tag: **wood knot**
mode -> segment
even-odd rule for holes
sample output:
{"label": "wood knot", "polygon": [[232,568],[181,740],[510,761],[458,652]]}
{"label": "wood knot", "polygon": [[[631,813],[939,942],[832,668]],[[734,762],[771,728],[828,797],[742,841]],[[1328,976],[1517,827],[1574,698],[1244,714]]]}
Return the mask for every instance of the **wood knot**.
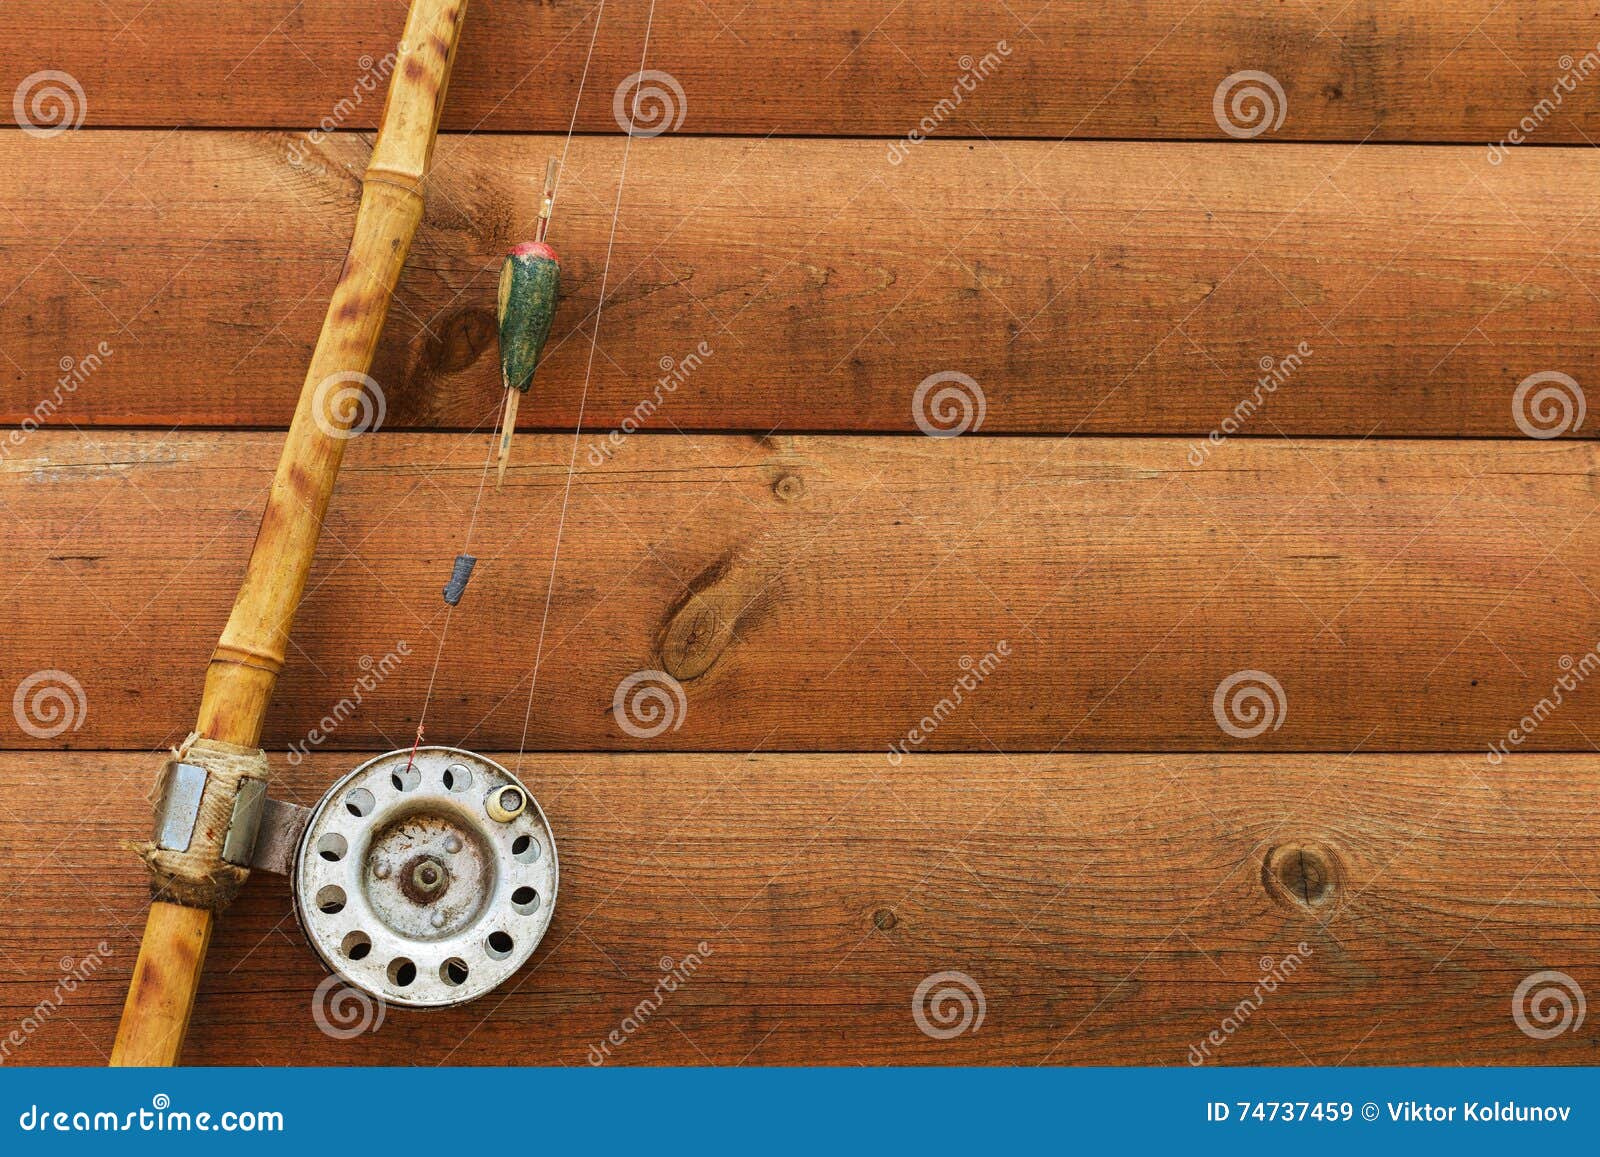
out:
{"label": "wood knot", "polygon": [[1264,886],[1275,900],[1290,907],[1312,909],[1329,905],[1335,898],[1343,876],[1337,858],[1330,848],[1314,843],[1289,843],[1270,848],[1264,857],[1262,872]]}
{"label": "wood knot", "polygon": [[794,502],[804,495],[805,488],[804,483],[800,476],[792,473],[785,473],[772,484],[772,491],[781,502]]}
{"label": "wood knot", "polygon": [[709,599],[694,593],[677,612],[667,626],[661,649],[664,667],[675,679],[688,680],[703,674],[710,667],[732,639],[736,613],[730,618],[725,600]]}
{"label": "wood knot", "polygon": [[425,370],[442,374],[457,373],[472,365],[497,341],[498,328],[496,317],[490,310],[473,308],[459,311],[448,318],[429,335],[421,352],[421,362]]}
{"label": "wood knot", "polygon": [[895,913],[889,908],[880,908],[873,912],[872,919],[874,926],[881,931],[888,931],[894,928],[898,922]]}
{"label": "wood knot", "polygon": [[659,648],[662,667],[676,679],[688,681],[706,672],[737,637],[766,608],[773,593],[757,568],[736,564],[731,553],[707,568],[691,584],[689,593],[671,615],[664,630]]}

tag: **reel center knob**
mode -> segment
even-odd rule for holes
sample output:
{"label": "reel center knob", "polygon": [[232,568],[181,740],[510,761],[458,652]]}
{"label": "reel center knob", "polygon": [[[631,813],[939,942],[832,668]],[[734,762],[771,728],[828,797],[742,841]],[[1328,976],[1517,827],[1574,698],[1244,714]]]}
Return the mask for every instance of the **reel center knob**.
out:
{"label": "reel center knob", "polygon": [[444,867],[431,858],[424,858],[413,867],[411,879],[413,886],[413,894],[423,897],[422,902],[430,902],[448,886],[448,877]]}

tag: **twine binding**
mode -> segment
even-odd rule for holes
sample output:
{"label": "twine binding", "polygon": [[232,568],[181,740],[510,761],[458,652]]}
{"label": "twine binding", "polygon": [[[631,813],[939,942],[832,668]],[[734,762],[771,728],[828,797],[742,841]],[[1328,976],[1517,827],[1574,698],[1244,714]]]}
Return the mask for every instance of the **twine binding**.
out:
{"label": "twine binding", "polygon": [[219,912],[231,903],[249,875],[249,869],[223,861],[221,852],[232,818],[235,800],[242,785],[249,780],[269,781],[271,771],[264,751],[203,738],[194,732],[172,753],[175,760],[204,768],[207,777],[189,847],[181,852],[158,847],[151,840],[127,844],[145,863],[152,874],[151,899]]}

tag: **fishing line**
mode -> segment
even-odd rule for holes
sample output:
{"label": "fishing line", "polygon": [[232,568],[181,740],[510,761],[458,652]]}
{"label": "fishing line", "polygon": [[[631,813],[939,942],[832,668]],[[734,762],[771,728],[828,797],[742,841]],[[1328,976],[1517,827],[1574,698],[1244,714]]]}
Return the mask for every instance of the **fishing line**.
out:
{"label": "fishing line", "polygon": [[[536,652],[514,774],[519,774],[522,766],[535,691],[540,670],[562,539],[570,498],[600,329],[609,274],[633,137],[631,125],[626,134],[607,246],[591,338],[591,344],[576,421],[560,511],[544,608],[539,629]],[[639,72],[641,79],[645,69],[656,1],[651,0],[642,45]],[[636,85],[634,110],[637,114],[639,89]]]}
{"label": "fishing line", "polygon": [[[416,751],[422,741],[425,719],[431,700],[438,671],[447,639],[455,604],[447,601],[447,608],[431,669],[423,706],[419,716],[417,729],[407,766],[408,771],[414,762]],[[480,482],[462,547],[461,555],[470,557],[470,547],[491,463],[494,457],[494,444],[492,440],[480,477]],[[496,411],[497,416],[500,408],[497,402]]]}
{"label": "fishing line", "polygon": [[[490,468],[496,457],[495,447],[499,440],[501,408],[497,402],[494,431],[480,476],[479,485],[450,586],[446,588],[447,609],[435,655],[407,767],[409,771],[424,736],[424,728],[453,613],[475,561],[470,554],[470,548],[486,486]],[[560,163],[551,189],[547,211],[552,212],[564,173],[598,36],[602,24],[606,0],[599,0],[595,13],[595,22],[580,75],[580,80],[561,154]],[[594,352],[592,346],[582,394],[586,400]],[[610,247],[608,243],[606,265],[602,273],[601,302],[603,306],[605,282],[610,262]],[[621,182],[619,178],[618,196],[611,227],[614,240],[617,212],[620,208]],[[595,329],[595,341],[598,334],[599,310],[597,305]],[[623,172],[625,177],[627,145],[625,145]],[[583,402],[580,402],[579,423],[581,428]],[[549,612],[549,595],[547,591],[545,614]],[[644,42],[648,45],[649,29],[648,23]],[[655,0],[651,0],[652,21]],[[559,550],[560,532],[558,527],[557,546]],[[528,723],[524,720],[524,739]],[[551,584],[554,580],[554,568],[552,568]],[[463,560],[471,560],[466,563],[463,574]],[[544,629],[541,623],[541,645]],[[538,675],[536,659],[535,680]],[[449,597],[453,589],[455,598]],[[562,513],[565,517],[565,500]],[[568,484],[570,490],[570,466]]]}

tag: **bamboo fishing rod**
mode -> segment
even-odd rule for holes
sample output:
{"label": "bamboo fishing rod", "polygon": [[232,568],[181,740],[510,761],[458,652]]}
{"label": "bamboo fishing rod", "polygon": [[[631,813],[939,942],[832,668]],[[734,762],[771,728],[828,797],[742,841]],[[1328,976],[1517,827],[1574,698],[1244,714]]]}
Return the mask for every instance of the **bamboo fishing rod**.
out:
{"label": "bamboo fishing rod", "polygon": [[180,1055],[217,911],[229,904],[249,870],[229,845],[237,830],[254,832],[264,801],[267,770],[259,739],[345,448],[360,410],[359,400],[394,291],[423,212],[423,192],[467,0],[412,0],[374,146],[365,171],[353,238],[325,317],[275,474],[259,530],[235,604],[208,667],[195,733],[178,749],[178,761],[198,778],[173,780],[173,764],[162,774],[165,793],[193,788],[193,826],[178,851],[156,841],[139,848],[151,870],[153,899],[111,1058],[112,1065],[171,1065]]}

